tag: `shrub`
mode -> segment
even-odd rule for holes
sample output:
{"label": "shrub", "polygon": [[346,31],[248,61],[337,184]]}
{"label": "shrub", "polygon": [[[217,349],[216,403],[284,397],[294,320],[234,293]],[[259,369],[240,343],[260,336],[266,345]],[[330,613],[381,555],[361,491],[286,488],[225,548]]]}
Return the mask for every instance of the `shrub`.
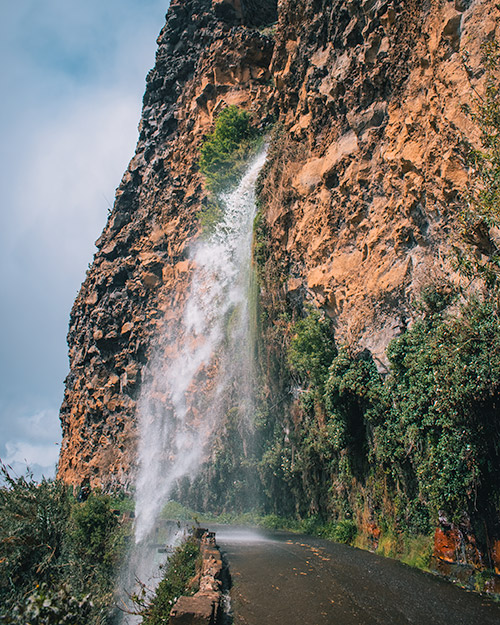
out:
{"label": "shrub", "polygon": [[357,529],[356,525],[353,521],[349,520],[339,520],[335,525],[333,532],[333,539],[337,542],[347,544],[351,544],[355,538],[357,533]]}
{"label": "shrub", "polygon": [[400,468],[400,475],[413,482],[417,490],[416,496],[436,513],[442,508],[457,522],[465,511],[473,515],[477,500],[483,494],[484,510],[487,506],[486,500],[491,499],[491,487],[498,493],[499,454],[497,450],[500,430],[496,416],[500,399],[500,321],[497,310],[491,303],[473,301],[468,304],[459,317],[446,318],[441,315],[416,322],[412,328],[391,344],[388,351],[392,373],[390,390],[394,403],[385,423],[378,428],[379,452],[389,464]]}
{"label": "shrub", "polygon": [[328,374],[328,369],[337,352],[334,340],[333,327],[330,320],[317,311],[311,309],[307,317],[296,322],[288,351],[288,365],[299,377],[302,381],[306,381],[311,385],[322,390]]}
{"label": "shrub", "polygon": [[181,596],[195,591],[194,587],[188,590],[188,584],[195,575],[200,553],[198,542],[191,536],[176,549],[168,561],[163,579],[161,580],[151,601],[147,601],[145,597],[145,591],[139,596],[131,597],[140,608],[140,613],[143,617],[142,625],[162,625],[167,622],[171,610],[176,600]]}
{"label": "shrub", "polygon": [[75,502],[65,485],[58,481],[46,480],[36,484],[29,472],[26,477],[13,478],[2,465],[5,485],[0,488],[0,621],[8,623],[31,623],[35,625],[62,623],[77,625],[92,622],[104,623],[112,601],[112,593],[121,552],[123,532],[111,508],[111,498],[93,492],[84,504]]}
{"label": "shrub", "polygon": [[11,625],[88,625],[91,620],[93,605],[88,595],[80,599],[72,595],[69,585],[63,585],[57,590],[53,590],[42,584],[32,593],[28,597],[25,603],[14,608],[13,615],[6,621]]}
{"label": "shrub", "polygon": [[114,539],[118,529],[118,520],[111,508],[109,498],[99,493],[92,493],[84,503],[76,503],[73,507],[71,515],[70,534],[70,539],[74,553],[79,558],[93,565],[114,565],[117,556],[115,548]]}
{"label": "shrub", "polygon": [[70,506],[67,490],[60,482],[44,480],[40,483],[35,482],[29,473],[24,477],[13,478],[8,472],[5,466],[1,464],[1,471],[6,484],[0,488],[0,607],[0,611],[10,605],[27,591],[44,582],[50,582],[59,575],[59,566],[61,562]]}
{"label": "shrub", "polygon": [[250,149],[255,141],[256,135],[250,124],[250,115],[233,104],[222,111],[217,118],[214,131],[207,136],[201,146],[199,164],[201,173],[206,177],[208,188],[213,192],[219,192],[234,184],[241,172]]}
{"label": "shrub", "polygon": [[336,424],[338,431],[337,447],[341,448],[355,445],[360,453],[365,440],[365,431],[367,422],[377,421],[379,414],[386,408],[387,402],[381,378],[370,354],[366,351],[352,357],[345,348],[340,350],[329,368],[329,373],[325,388],[325,406],[330,424]]}

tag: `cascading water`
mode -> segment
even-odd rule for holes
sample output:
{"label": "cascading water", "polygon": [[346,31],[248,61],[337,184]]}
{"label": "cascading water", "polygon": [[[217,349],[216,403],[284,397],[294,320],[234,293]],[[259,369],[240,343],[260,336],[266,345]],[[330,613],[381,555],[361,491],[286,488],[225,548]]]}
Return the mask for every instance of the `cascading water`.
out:
{"label": "cascading water", "polygon": [[[223,213],[211,235],[197,241],[191,250],[191,260],[194,266],[190,288],[176,336],[158,337],[158,348],[145,378],[138,406],[139,443],[138,448],[139,468],[136,484],[135,546],[130,553],[119,583],[119,601],[126,609],[137,579],[152,589],[158,580],[159,567],[166,558],[158,556],[158,545],[173,545],[180,540],[184,532],[173,524],[158,523],[159,514],[179,479],[185,476],[194,477],[205,459],[212,436],[224,419],[227,409],[227,397],[237,398],[238,415],[251,426],[251,411],[253,403],[252,346],[250,327],[251,242],[255,212],[255,185],[258,174],[265,161],[267,150],[263,149],[251,161],[237,188],[217,198]],[[141,620],[124,614],[121,623],[131,625]]]}
{"label": "cascading water", "polygon": [[[218,197],[223,214],[211,235],[193,245],[191,256],[194,266],[190,290],[180,324],[179,336],[160,339],[160,346],[149,370],[139,403],[139,470],[136,485],[136,544],[147,539],[163,506],[177,481],[183,476],[194,476],[205,457],[207,445],[217,425],[224,416],[223,398],[227,389],[236,387],[240,414],[248,417],[252,403],[252,370],[249,303],[251,245],[255,204],[255,185],[257,176],[266,159],[266,150],[262,150],[252,159],[236,190]],[[163,363],[165,349],[177,355]]]}

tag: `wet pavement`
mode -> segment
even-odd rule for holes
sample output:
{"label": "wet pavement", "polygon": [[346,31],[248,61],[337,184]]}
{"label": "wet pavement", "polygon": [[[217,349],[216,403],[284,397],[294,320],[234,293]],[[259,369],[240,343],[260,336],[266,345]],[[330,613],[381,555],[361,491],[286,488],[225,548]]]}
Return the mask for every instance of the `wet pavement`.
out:
{"label": "wet pavement", "polygon": [[232,579],[231,599],[235,625],[494,625],[500,625],[500,604],[494,604],[491,600],[458,588],[439,578],[375,554],[315,538],[286,533],[244,528],[219,526],[210,528],[217,532],[217,541],[228,562]]}

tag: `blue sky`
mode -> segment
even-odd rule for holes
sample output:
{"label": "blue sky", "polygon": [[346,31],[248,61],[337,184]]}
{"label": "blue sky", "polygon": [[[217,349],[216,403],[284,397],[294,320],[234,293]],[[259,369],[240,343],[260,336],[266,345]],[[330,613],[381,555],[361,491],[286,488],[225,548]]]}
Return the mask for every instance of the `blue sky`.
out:
{"label": "blue sky", "polygon": [[168,7],[168,0],[16,0],[0,0],[0,136],[0,184],[2,219],[0,241],[0,458],[22,474],[27,461],[37,477],[53,475],[60,442],[58,412],[63,393],[63,381],[68,372],[66,337],[70,309],[95,250],[94,243],[102,229],[122,175],[134,151],[146,74],[154,63],[156,41]]}

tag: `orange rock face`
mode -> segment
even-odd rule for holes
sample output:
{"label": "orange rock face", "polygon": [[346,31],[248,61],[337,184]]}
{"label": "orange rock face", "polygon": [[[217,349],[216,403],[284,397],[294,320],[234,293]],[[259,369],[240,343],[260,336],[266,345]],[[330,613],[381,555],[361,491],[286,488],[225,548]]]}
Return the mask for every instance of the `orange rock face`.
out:
{"label": "orange rock face", "polygon": [[[223,106],[235,104],[250,111],[256,126],[277,118],[284,133],[262,180],[262,215],[268,227],[269,266],[277,270],[280,295],[299,308],[308,302],[324,309],[334,321],[338,339],[370,350],[384,369],[387,343],[413,320],[411,304],[423,286],[441,277],[456,279],[449,259],[454,227],[468,175],[463,159],[462,138],[476,139],[475,131],[462,109],[474,88],[481,90],[480,45],[498,33],[499,9],[493,0],[460,1],[434,0],[400,0],[371,2],[338,0],[320,3],[312,0],[279,0],[279,19],[271,38],[253,26],[273,22],[277,4],[271,0],[173,0],[158,42],[156,65],[148,76],[137,151],[123,177],[109,221],[97,243],[98,251],[72,310],[68,335],[70,367],[61,414],[63,438],[58,475],[68,483],[79,484],[87,477],[93,486],[126,486],[132,481],[135,458],[135,412],[140,386],[158,332],[174,335],[192,275],[187,246],[200,234],[196,215],[208,202],[197,164],[200,143]],[[452,537],[441,536],[439,552],[452,553]],[[469,70],[461,58],[467,51]]]}
{"label": "orange rock face", "polygon": [[492,555],[492,563],[496,574],[500,575],[500,540],[495,540],[492,547],[491,551]]}
{"label": "orange rock face", "polygon": [[[474,141],[475,131],[462,109],[475,89],[481,90],[480,45],[498,30],[499,9],[489,0],[474,2],[385,2],[359,3],[333,2],[318,12],[316,2],[281,2],[272,72],[276,84],[275,105],[289,143],[285,167],[279,153],[276,158],[276,172],[270,167],[264,212],[270,234],[271,265],[281,268],[288,299],[306,301],[324,309],[336,324],[338,340],[370,349],[383,369],[386,362],[385,351],[389,341],[412,321],[411,303],[425,285],[441,278],[457,280],[451,263],[454,228],[468,177],[461,143],[464,136]],[[274,202],[278,170],[281,182],[287,186],[286,196]],[[467,52],[469,71],[462,60]]]}
{"label": "orange rock face", "polygon": [[446,530],[440,527],[437,527],[435,532],[434,543],[434,555],[442,560],[449,562],[457,562],[460,557],[460,550],[461,540],[457,529],[450,529]]}

